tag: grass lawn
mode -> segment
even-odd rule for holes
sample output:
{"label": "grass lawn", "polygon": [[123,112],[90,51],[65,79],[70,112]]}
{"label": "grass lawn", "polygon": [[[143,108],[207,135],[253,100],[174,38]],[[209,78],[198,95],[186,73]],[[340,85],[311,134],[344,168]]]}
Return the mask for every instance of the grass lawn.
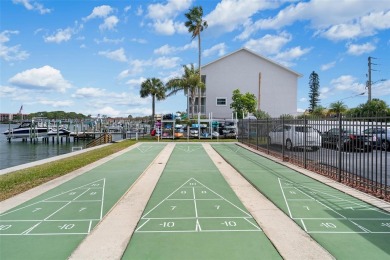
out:
{"label": "grass lawn", "polygon": [[[77,155],[52,162],[24,169],[5,174],[0,176],[0,201],[2,201],[16,195],[54,179],[67,174],[71,172],[110,155],[120,151],[138,142],[134,140],[127,140],[110,145],[83,153],[83,157]],[[189,142],[233,142],[237,139],[189,139]],[[187,142],[187,139],[162,139],[161,142]],[[140,141],[151,142],[157,142],[157,138],[145,138]]]}

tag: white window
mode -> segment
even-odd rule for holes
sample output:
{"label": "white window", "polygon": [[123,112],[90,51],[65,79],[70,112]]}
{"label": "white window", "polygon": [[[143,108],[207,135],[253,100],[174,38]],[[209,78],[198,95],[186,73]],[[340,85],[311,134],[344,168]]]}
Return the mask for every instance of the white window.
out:
{"label": "white window", "polygon": [[216,100],[216,105],[219,106],[226,106],[227,100],[226,98],[217,97]]}

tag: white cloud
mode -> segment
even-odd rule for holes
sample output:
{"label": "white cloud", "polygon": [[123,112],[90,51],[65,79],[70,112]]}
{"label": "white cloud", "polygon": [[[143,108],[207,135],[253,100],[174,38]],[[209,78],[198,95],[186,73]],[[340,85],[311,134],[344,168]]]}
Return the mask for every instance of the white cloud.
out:
{"label": "white cloud", "polygon": [[[374,98],[378,98],[384,100],[384,96],[389,96],[390,94],[390,80],[385,80],[387,81],[382,81],[376,84],[372,85],[372,97]],[[390,105],[389,103],[390,103],[388,100],[387,102],[387,104]]]}
{"label": "white cloud", "polygon": [[331,40],[342,40],[373,35],[379,30],[384,30],[390,28],[390,16],[389,5],[387,1],[374,1],[352,0],[339,0],[336,5],[331,4],[327,1],[319,0],[310,0],[312,1],[294,3],[279,11],[276,16],[264,19],[260,19],[254,22],[249,20],[244,24],[245,29],[237,38],[241,40],[248,38],[250,35],[259,30],[271,29],[278,30],[286,26],[292,25],[295,21],[309,21],[311,27],[317,31],[316,35],[320,35]]}
{"label": "white cloud", "polygon": [[102,115],[108,115],[106,116],[116,117],[120,115],[121,111],[115,109],[109,106],[108,106],[101,108],[96,111],[98,113]]}
{"label": "white cloud", "polygon": [[107,5],[103,5],[101,6],[95,7],[90,15],[85,18],[82,19],[86,21],[88,20],[96,18],[104,18],[111,14],[114,11],[112,7]]}
{"label": "white cloud", "polygon": [[172,35],[177,32],[182,33],[186,31],[183,23],[175,22],[173,20],[177,15],[183,11],[187,10],[192,4],[192,0],[168,0],[165,5],[160,3],[154,4],[150,4],[148,7],[148,12],[146,16],[152,20],[152,24],[151,25],[157,33],[165,35]]}
{"label": "white cloud", "polygon": [[47,65],[40,68],[35,68],[23,71],[17,74],[9,79],[9,83],[17,87],[22,88],[31,89],[35,89],[47,91],[52,91],[65,92],[67,88],[71,88],[71,84],[66,80],[63,77],[60,71]]}
{"label": "white cloud", "polygon": [[210,48],[203,51],[203,56],[206,57],[214,55],[216,52],[218,56],[222,56],[225,55],[226,51],[226,47],[225,43],[221,43],[216,45],[215,45]]}
{"label": "white cloud", "polygon": [[170,69],[178,66],[181,59],[178,57],[168,57],[162,56],[164,57],[160,57],[153,61],[153,65],[156,67],[158,67],[164,69]]}
{"label": "white cloud", "polygon": [[127,13],[130,9],[131,11],[131,5],[129,5],[124,8],[124,12],[126,12]]}
{"label": "white cloud", "polygon": [[4,31],[0,33],[0,58],[4,59],[6,61],[15,61],[24,60],[28,58],[29,57],[29,53],[25,51],[20,49],[21,46],[19,45],[10,46],[6,46],[6,42],[10,41],[10,35],[13,34],[17,34],[20,32],[16,31]]}
{"label": "white cloud", "polygon": [[138,38],[133,38],[129,41],[136,42],[142,44],[146,44],[147,42],[147,40],[146,39]]}
{"label": "white cloud", "polygon": [[165,20],[158,20],[154,22],[153,26],[156,32],[157,32],[164,35],[172,35],[175,33],[175,29],[174,25],[173,20],[167,19]]}
{"label": "white cloud", "polygon": [[150,116],[152,113],[152,109],[148,108],[132,108],[128,110],[127,109],[126,113],[132,115],[146,116]]}
{"label": "white cloud", "polygon": [[12,96],[18,89],[14,87],[6,86],[1,85],[0,88],[0,97]]}
{"label": "white cloud", "polygon": [[365,84],[359,83],[356,78],[350,75],[344,75],[332,80],[330,83],[335,90],[342,91],[351,91],[355,93],[360,93],[365,92]]}
{"label": "white cloud", "polygon": [[154,4],[150,4],[148,7],[148,12],[147,16],[152,19],[157,20],[162,20],[167,18],[167,17],[171,18],[176,16],[179,13],[187,9],[191,6],[192,2],[192,0],[168,0],[166,4],[159,4],[161,3]]}
{"label": "white cloud", "polygon": [[[179,66],[181,59],[182,58],[176,57],[169,57],[161,56],[163,57],[159,57],[156,59],[152,59],[144,60],[134,59],[129,61],[129,69],[123,71],[118,75],[118,79],[122,79],[141,73],[148,67],[152,68],[156,68],[160,70],[163,70],[171,69]],[[158,72],[161,74],[164,72],[162,71]]]}
{"label": "white cloud", "polygon": [[121,48],[114,51],[102,51],[98,53],[98,54],[106,57],[113,60],[121,62],[126,62],[127,60],[127,56],[126,58],[125,52],[123,48]]}
{"label": "white cloud", "polygon": [[369,53],[375,50],[376,48],[376,46],[371,43],[366,43],[364,44],[347,44],[347,49],[348,47],[347,53],[353,55],[358,56],[367,53]]}
{"label": "white cloud", "polygon": [[336,62],[332,61],[334,62],[332,62],[325,64],[321,65],[321,71],[325,71],[330,69],[334,67],[336,64]]}
{"label": "white cloud", "polygon": [[141,85],[143,81],[144,82],[147,79],[143,77],[141,77],[137,79],[131,79],[126,82],[126,84],[127,84],[131,87],[137,87]]}
{"label": "white cloud", "polygon": [[155,55],[156,54],[163,55],[167,55],[183,51],[190,49],[196,49],[197,47],[197,42],[195,41],[191,41],[191,43],[185,45],[180,47],[174,47],[167,44],[164,45],[154,50]]}
{"label": "white cloud", "polygon": [[278,53],[275,57],[278,60],[287,60],[285,61],[293,60],[299,58],[305,54],[308,54],[306,53],[310,52],[311,48],[302,48],[299,46],[297,46],[289,49],[283,52]]}
{"label": "white cloud", "polygon": [[175,52],[176,48],[171,46],[167,44],[166,44],[162,46],[157,49],[154,50],[154,52],[155,54],[166,55],[170,54],[174,52]]}
{"label": "white cloud", "polygon": [[74,102],[70,100],[62,100],[58,101],[54,100],[39,100],[38,103],[46,106],[59,107],[69,107],[73,106]]}
{"label": "white cloud", "polygon": [[123,43],[125,39],[124,37],[116,39],[112,39],[105,37],[103,37],[103,40],[101,40],[95,39],[94,41],[98,44],[105,43],[114,44],[118,44]]}
{"label": "white cloud", "polygon": [[251,16],[262,10],[276,6],[275,1],[264,0],[260,1],[246,0],[222,0],[217,5],[215,9],[203,18],[207,21],[210,28],[217,28],[225,32],[230,32],[246,23]]}
{"label": "white cloud", "polygon": [[115,29],[116,25],[118,24],[119,20],[116,16],[110,16],[104,19],[104,24],[99,25],[99,28],[101,31],[106,30],[111,30]]}
{"label": "white cloud", "polygon": [[71,97],[78,98],[89,98],[100,97],[105,96],[105,90],[103,89],[88,87],[84,88],[77,89],[75,93],[71,95],[73,96]]}
{"label": "white cloud", "polygon": [[245,47],[263,55],[276,54],[280,52],[280,51],[284,46],[285,45],[292,40],[292,35],[286,32],[282,32],[277,35],[272,35],[268,34],[261,38],[257,39],[251,39],[245,43]]}
{"label": "white cloud", "polygon": [[142,16],[143,14],[143,9],[141,5],[139,6],[138,7],[136,13],[137,16]]}
{"label": "white cloud", "polygon": [[322,32],[322,35],[327,38],[335,41],[340,40],[344,40],[354,38],[362,38],[360,37],[375,35],[378,30],[385,30],[390,28],[390,11],[385,12],[377,12],[369,13],[368,15],[362,16],[347,22],[334,25],[327,29]]}
{"label": "white cloud", "polygon": [[70,40],[74,32],[73,31],[71,28],[68,28],[64,29],[58,29],[56,33],[53,35],[44,37],[44,41],[47,42],[51,42],[60,43],[64,41],[66,41],[65,42]]}
{"label": "white cloud", "polygon": [[35,1],[29,0],[13,0],[13,3],[17,4],[21,4],[28,10],[37,11],[41,14],[43,14],[50,13],[51,11],[50,9],[46,8],[41,4]]}

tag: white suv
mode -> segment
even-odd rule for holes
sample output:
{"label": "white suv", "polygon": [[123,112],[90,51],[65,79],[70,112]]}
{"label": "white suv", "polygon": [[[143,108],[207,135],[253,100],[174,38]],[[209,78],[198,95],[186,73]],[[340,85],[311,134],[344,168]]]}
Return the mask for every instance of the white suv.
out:
{"label": "white suv", "polygon": [[321,136],[313,127],[305,125],[296,125],[287,124],[283,125],[276,126],[269,134],[268,141],[269,144],[274,144],[285,145],[288,150],[292,150],[295,148],[309,148],[314,151],[316,151],[320,148],[321,144]]}

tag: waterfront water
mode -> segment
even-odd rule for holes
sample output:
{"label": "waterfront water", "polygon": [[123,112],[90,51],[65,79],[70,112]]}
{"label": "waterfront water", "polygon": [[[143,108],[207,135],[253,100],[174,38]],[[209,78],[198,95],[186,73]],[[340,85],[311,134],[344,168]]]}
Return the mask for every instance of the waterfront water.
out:
{"label": "waterfront water", "polygon": [[[50,143],[43,143],[41,139],[36,143],[24,142],[20,139],[11,139],[10,144],[3,132],[8,130],[9,124],[0,124],[0,169],[3,169],[27,163],[59,155],[68,153],[72,151],[72,147],[85,147],[86,141],[73,142],[73,137],[70,143],[66,143],[64,138],[62,143],[57,144],[57,142],[52,143],[50,138]],[[17,127],[17,125],[11,125],[11,127]]]}

